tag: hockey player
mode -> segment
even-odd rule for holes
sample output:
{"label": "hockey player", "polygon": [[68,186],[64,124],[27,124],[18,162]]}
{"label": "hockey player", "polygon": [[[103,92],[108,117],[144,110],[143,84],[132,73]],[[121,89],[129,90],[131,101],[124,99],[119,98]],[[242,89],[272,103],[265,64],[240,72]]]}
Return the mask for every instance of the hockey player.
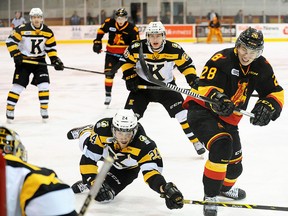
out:
{"label": "hockey player", "polygon": [[40,8],[32,8],[29,14],[31,22],[18,26],[11,34],[6,41],[7,48],[14,60],[15,66],[12,89],[9,91],[7,101],[7,107],[6,116],[8,121],[12,121],[14,118],[14,110],[22,91],[26,88],[29,83],[29,78],[30,74],[33,74],[33,79],[31,84],[38,86],[38,95],[40,103],[40,114],[44,120],[48,118],[49,86],[50,81],[47,66],[23,63],[23,59],[36,61],[42,63],[46,63],[45,59],[46,53],[54,66],[55,70],[63,70],[64,68],[62,61],[57,57],[56,44],[53,32],[43,22],[43,14]]}
{"label": "hockey player", "polygon": [[[188,110],[188,121],[193,131],[200,141],[204,143],[209,152],[209,158],[205,164],[203,178],[205,201],[217,201],[217,196],[220,195],[237,200],[245,199],[246,195],[245,191],[239,188],[233,187],[237,179],[242,174],[242,149],[238,129],[238,124],[243,115],[233,111],[237,107],[245,110],[253,91],[257,91],[259,98],[252,111],[256,117],[249,119],[253,125],[266,126],[271,120],[275,121],[280,115],[284,102],[284,92],[282,87],[278,83],[272,68],[268,61],[261,55],[264,47],[264,41],[262,32],[250,27],[242,32],[237,39],[234,47],[222,50],[214,54],[207,62],[201,74],[198,90],[199,94],[203,95],[217,101],[220,105],[208,104],[188,96],[183,104]],[[217,207],[213,205],[204,205],[204,216],[217,216]]]}
{"label": "hockey player", "polygon": [[102,52],[102,39],[104,34],[108,33],[108,42],[106,47],[105,68],[104,70],[105,74],[105,94],[106,96],[104,104],[109,105],[111,101],[111,94],[113,85],[113,81],[115,74],[120,67],[119,57],[122,57],[124,51],[130,43],[134,40],[139,40],[139,35],[138,28],[133,24],[127,21],[128,17],[128,12],[123,8],[119,8],[115,13],[115,18],[107,18],[100,28],[98,29],[96,39],[94,40],[93,51],[99,54]]}
{"label": "hockey player", "polygon": [[46,168],[43,168],[27,163],[27,156],[25,148],[20,139],[18,134],[14,131],[0,125],[0,148],[3,152],[4,158],[6,162],[6,199],[7,215],[11,216],[22,215],[59,215],[76,216],[77,214],[75,210],[75,198],[73,192],[70,187],[59,179],[54,171]]}
{"label": "hockey player", "polygon": [[125,109],[132,109],[137,114],[139,118],[143,117],[145,111],[150,102],[156,102],[162,104],[169,114],[171,118],[176,118],[180,124],[184,132],[188,138],[193,144],[196,150],[199,155],[203,154],[205,150],[203,146],[193,134],[187,122],[187,111],[181,107],[184,100],[181,94],[176,92],[170,91],[148,90],[138,90],[138,85],[154,86],[143,72],[139,60],[139,54],[140,43],[142,44],[144,57],[149,68],[154,77],[166,83],[171,83],[175,85],[175,79],[173,75],[173,71],[174,65],[185,77],[188,84],[192,87],[197,86],[197,79],[198,79],[193,61],[182,48],[179,44],[166,40],[166,32],[162,22],[151,22],[146,29],[146,39],[135,41],[127,48],[124,54],[124,62],[122,67],[123,73],[123,78],[126,82],[126,87],[130,92],[125,105]]}
{"label": "hockey player", "polygon": [[166,206],[170,209],[177,209],[183,207],[183,198],[182,194],[172,182],[167,183],[164,177],[161,173],[163,168],[162,158],[154,141],[147,136],[142,126],[138,121],[136,115],[130,110],[120,109],[113,118],[104,118],[98,121],[95,126],[90,125],[70,130],[67,135],[68,139],[79,139],[79,146],[83,153],[80,163],[80,170],[82,177],[82,181],[77,182],[71,187],[75,193],[81,193],[86,185],[89,189],[94,184],[94,180],[98,172],[98,162],[109,155],[115,159],[112,167],[108,173],[104,182],[95,198],[97,202],[107,202],[113,200],[115,196],[121,192],[124,188],[130,184],[137,178],[138,174],[141,170],[144,177],[144,181],[148,184],[150,188],[160,194],[161,197],[165,198]]}

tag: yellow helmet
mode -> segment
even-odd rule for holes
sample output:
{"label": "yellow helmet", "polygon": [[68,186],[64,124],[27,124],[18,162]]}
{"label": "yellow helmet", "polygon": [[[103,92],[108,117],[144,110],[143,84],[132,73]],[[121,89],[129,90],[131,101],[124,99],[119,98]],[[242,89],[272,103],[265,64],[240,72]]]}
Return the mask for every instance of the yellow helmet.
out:
{"label": "yellow helmet", "polygon": [[20,139],[19,135],[14,131],[3,126],[0,126],[0,149],[2,149],[3,153],[6,154],[10,154],[14,155],[18,157],[22,160],[26,162],[27,160],[27,153],[25,148]]}

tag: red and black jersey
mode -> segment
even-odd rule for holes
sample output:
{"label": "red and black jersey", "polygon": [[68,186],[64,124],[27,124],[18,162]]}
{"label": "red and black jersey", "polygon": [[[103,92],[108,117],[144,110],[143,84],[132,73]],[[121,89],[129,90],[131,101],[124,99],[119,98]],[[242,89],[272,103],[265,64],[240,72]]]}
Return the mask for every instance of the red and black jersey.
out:
{"label": "red and black jersey", "polygon": [[[280,114],[284,103],[284,90],[278,83],[272,68],[268,61],[262,56],[261,56],[247,66],[242,66],[239,61],[236,50],[236,48],[228,48],[216,53],[209,59],[204,67],[201,75],[198,89],[198,93],[204,96],[209,97],[216,91],[226,94],[237,107],[244,110],[247,108],[249,100],[254,90],[258,93],[260,99],[264,99],[272,103],[276,111]],[[227,117],[222,116],[218,116],[226,122],[233,125],[237,125],[242,118],[242,114],[234,113]],[[204,107],[210,108],[209,104],[194,98],[188,96],[183,104],[184,109],[189,107],[188,102],[193,100]]]}
{"label": "red and black jersey", "polygon": [[129,22],[125,22],[124,26],[119,26],[115,19],[108,18],[105,21],[98,30],[96,39],[97,41],[101,41],[105,33],[108,33],[108,41],[107,46],[106,48],[108,52],[113,53],[119,54],[123,54],[125,50],[128,46],[134,40],[138,40],[140,39],[139,32],[138,28],[133,24]]}

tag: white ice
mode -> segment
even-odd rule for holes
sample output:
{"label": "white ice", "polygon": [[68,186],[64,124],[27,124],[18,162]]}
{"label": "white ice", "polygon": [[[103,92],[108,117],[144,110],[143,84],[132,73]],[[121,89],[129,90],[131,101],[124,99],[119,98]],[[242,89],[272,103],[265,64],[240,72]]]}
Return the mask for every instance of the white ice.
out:
{"label": "white ice", "polygon": [[[73,141],[67,140],[66,135],[67,131],[74,127],[95,123],[98,119],[109,116],[113,116],[118,108],[123,108],[128,93],[119,71],[115,77],[111,104],[108,110],[104,105],[104,76],[75,70],[55,71],[53,67],[49,67],[51,79],[51,86],[49,110],[49,123],[42,123],[40,115],[37,88],[31,85],[22,93],[15,111],[15,121],[11,124],[7,124],[5,115],[7,94],[11,87],[14,65],[5,46],[0,46],[0,123],[18,132],[28,151],[28,162],[54,169],[62,180],[70,185],[80,179],[78,163],[81,155],[77,140]],[[265,127],[252,126],[249,122],[249,118],[245,116],[239,125],[243,151],[243,160],[244,170],[236,185],[246,190],[247,198],[239,203],[275,206],[288,206],[288,177],[287,170],[288,136],[287,132],[288,110],[284,107],[281,118]],[[202,200],[203,196],[202,176],[204,164],[207,158],[207,152],[204,160],[199,157],[185,136],[176,120],[170,119],[164,108],[158,104],[150,104],[141,122],[144,126],[149,136],[156,141],[161,152],[164,162],[164,175],[167,181],[173,181],[184,195],[185,199]],[[144,183],[141,172],[138,178],[114,199],[110,204],[100,204],[93,201],[89,207],[87,215],[108,216],[112,215],[123,216],[162,216],[173,215],[182,216],[203,215],[201,205],[186,205],[180,210],[170,210],[166,208],[164,200]],[[95,54],[92,50],[92,44],[58,44],[58,50],[59,56],[66,66],[103,72],[105,54]],[[288,87],[287,60],[288,43],[266,43],[263,55],[268,59],[273,66],[279,82],[287,92]],[[234,45],[229,43],[223,44],[196,44],[180,43],[193,59],[199,75],[206,61],[216,51]],[[287,215],[287,212],[223,207],[219,207],[219,216],[254,216]],[[183,76],[176,70],[177,84],[181,87],[188,87]],[[80,210],[87,193],[76,196],[76,209]],[[257,99],[251,99],[248,110],[249,112]],[[230,201],[221,197],[220,201]]]}

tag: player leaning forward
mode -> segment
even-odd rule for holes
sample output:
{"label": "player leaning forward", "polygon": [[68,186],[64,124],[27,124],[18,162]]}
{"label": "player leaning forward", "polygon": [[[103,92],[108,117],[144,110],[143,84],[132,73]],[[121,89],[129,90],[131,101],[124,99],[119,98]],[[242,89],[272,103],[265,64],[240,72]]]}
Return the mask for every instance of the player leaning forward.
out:
{"label": "player leaning forward", "polygon": [[94,180],[98,172],[98,162],[109,155],[115,159],[112,167],[108,173],[102,186],[95,199],[100,202],[113,200],[116,195],[120,193],[123,189],[134,181],[138,177],[138,173],[141,171],[145,181],[150,187],[153,190],[160,194],[166,200],[166,206],[170,209],[183,208],[183,198],[182,194],[172,182],[167,183],[164,177],[161,173],[163,168],[162,158],[154,141],[147,136],[142,126],[138,121],[136,116],[132,110],[120,109],[113,118],[104,118],[96,122],[95,126],[90,125],[70,130],[67,135],[69,139],[79,139],[79,146],[83,153],[80,163],[80,170],[82,177],[82,181],[77,182],[72,186],[73,192],[78,193],[83,191],[83,186],[88,186],[89,189],[94,183]]}
{"label": "player leaning forward", "polygon": [[29,14],[30,16],[30,22],[19,26],[13,30],[11,34],[6,41],[7,48],[14,60],[15,64],[15,69],[13,79],[13,85],[8,94],[7,103],[7,109],[6,114],[7,120],[14,120],[14,110],[22,91],[26,88],[29,83],[29,78],[30,74],[33,74],[33,78],[31,84],[38,86],[38,96],[40,103],[40,112],[43,119],[48,119],[49,85],[50,81],[47,66],[43,65],[23,63],[23,60],[31,60],[46,64],[45,58],[47,54],[56,70],[63,70],[64,68],[62,61],[57,57],[56,44],[53,32],[43,22],[43,11],[39,8],[32,8]]}
{"label": "player leaning forward", "polygon": [[[203,179],[205,197],[204,199],[208,201],[217,201],[217,195],[222,195],[237,200],[245,198],[246,194],[244,190],[234,187],[233,186],[242,172],[242,149],[238,129],[238,124],[242,117],[242,114],[232,112],[236,107],[244,110],[247,108],[250,97],[255,90],[258,94],[259,98],[252,111],[256,117],[249,119],[253,125],[266,126],[271,120],[275,121],[280,115],[284,102],[284,92],[282,87],[278,83],[272,68],[268,61],[261,55],[264,47],[264,41],[262,32],[250,27],[241,33],[236,42],[235,47],[222,50],[214,54],[207,62],[201,74],[198,90],[200,94],[219,102],[221,105],[216,105],[205,103],[188,96],[183,105],[188,109],[188,121],[193,131],[200,141],[204,143],[209,152],[209,158],[205,165]],[[217,216],[217,207],[212,205],[204,206],[204,216]]]}

